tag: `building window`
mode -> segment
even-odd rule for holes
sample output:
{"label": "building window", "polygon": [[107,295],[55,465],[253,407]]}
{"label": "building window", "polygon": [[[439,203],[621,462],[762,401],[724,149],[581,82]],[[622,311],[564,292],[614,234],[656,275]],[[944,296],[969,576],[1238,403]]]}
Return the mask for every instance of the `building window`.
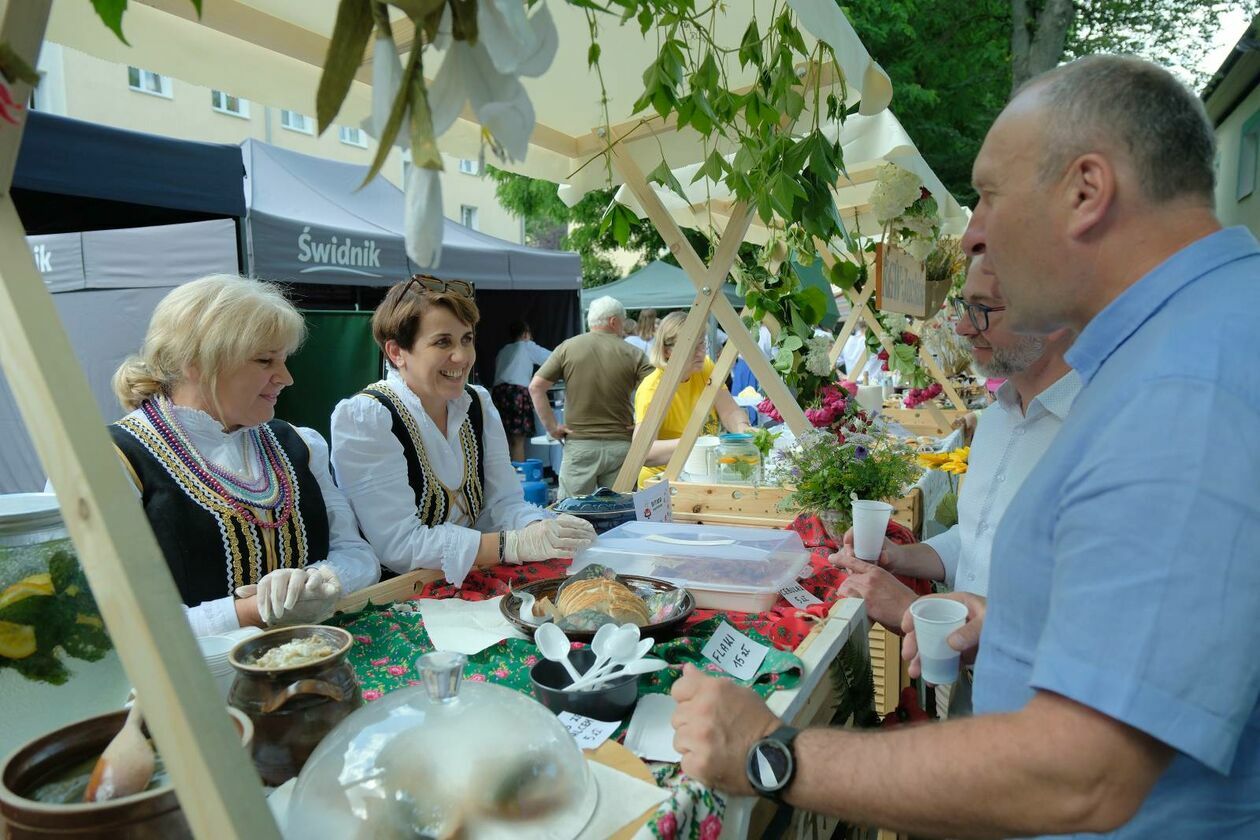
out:
{"label": "building window", "polygon": [[459,159],[459,171],[464,174],[475,175],[479,175],[479,168],[478,161],[474,159]]}
{"label": "building window", "polygon": [[289,130],[312,135],[314,134],[313,120],[310,118],[300,113],[282,109],[280,113],[281,115],[281,125]]}
{"label": "building window", "polygon": [[128,79],[130,89],[138,92],[170,98],[172,96],[169,78],[153,72],[129,65],[128,70]]}
{"label": "building window", "polygon": [[1258,174],[1260,170],[1260,111],[1245,122],[1242,128],[1239,151],[1236,196],[1236,200],[1240,201],[1252,194],[1256,190]]}
{"label": "building window", "polygon": [[367,143],[365,134],[361,129],[342,126],[339,130],[340,141],[345,144],[361,148],[367,148]]}
{"label": "building window", "polygon": [[478,230],[478,210],[476,206],[461,205],[460,212],[461,224],[471,229]]}
{"label": "building window", "polygon": [[248,119],[249,115],[249,104],[247,100],[228,94],[222,91],[211,89],[211,96],[212,109],[218,112]]}

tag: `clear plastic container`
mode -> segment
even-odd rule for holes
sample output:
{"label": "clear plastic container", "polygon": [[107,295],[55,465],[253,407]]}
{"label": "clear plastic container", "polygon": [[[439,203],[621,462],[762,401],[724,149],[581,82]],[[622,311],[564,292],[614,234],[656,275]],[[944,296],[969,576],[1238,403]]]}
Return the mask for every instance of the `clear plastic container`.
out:
{"label": "clear plastic container", "polygon": [[714,476],[718,483],[731,484],[759,484],[762,476],[762,461],[760,452],[753,441],[753,435],[746,433],[728,433],[720,436],[719,442],[713,454]]}
{"label": "clear plastic container", "polygon": [[784,530],[637,521],[626,523],[598,536],[592,545],[577,554],[568,573],[572,574],[591,564],[605,565],[620,574],[644,575],[669,581],[691,590],[698,607],[743,612],[764,612],[775,605],[781,589],[795,582],[810,559],[798,532]]}

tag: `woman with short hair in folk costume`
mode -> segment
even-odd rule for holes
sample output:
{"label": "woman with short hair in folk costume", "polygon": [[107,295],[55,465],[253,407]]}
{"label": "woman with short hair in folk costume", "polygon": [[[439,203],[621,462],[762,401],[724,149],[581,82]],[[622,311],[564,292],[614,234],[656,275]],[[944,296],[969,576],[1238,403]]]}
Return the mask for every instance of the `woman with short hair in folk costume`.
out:
{"label": "woman with short hair in folk costume", "polygon": [[486,390],[466,383],[476,357],[474,335],[479,316],[471,283],[417,275],[392,287],[372,317],[373,335],[389,362],[386,378],[338,404],[332,416],[332,460],[336,475],[382,565],[397,573],[419,569],[441,570],[450,583],[460,587],[471,568],[570,557],[594,539],[591,524],[567,514],[558,517],[525,501],[521,481],[511,465],[504,426]]}
{"label": "woman with short hair in folk costume", "polygon": [[285,361],[306,336],[303,318],[275,285],[230,275],[215,275],[190,282],[173,290],[156,306],[140,354],[127,358],[114,375],[113,387],[127,415],[108,427],[115,446],[136,488],[197,635],[219,634],[239,627],[316,623],[329,617],[340,594],[372,585],[381,571],[368,545],[361,539],[351,509],[329,474],[327,445],[318,432],[273,419],[278,394],[293,382]]}

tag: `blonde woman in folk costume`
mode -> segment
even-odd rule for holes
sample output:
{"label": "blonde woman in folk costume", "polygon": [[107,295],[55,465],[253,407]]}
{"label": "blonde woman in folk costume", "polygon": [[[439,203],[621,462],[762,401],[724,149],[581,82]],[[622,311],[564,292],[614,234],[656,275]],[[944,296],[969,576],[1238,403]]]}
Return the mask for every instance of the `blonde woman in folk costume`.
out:
{"label": "blonde woman in folk costume", "polygon": [[244,625],[267,626],[319,622],[331,615],[338,595],[376,583],[381,572],[369,547],[359,536],[353,513],[329,474],[327,444],[317,432],[273,419],[277,395],[293,382],[285,362],[306,335],[303,319],[275,285],[229,275],[215,275],[180,286],[158,303],[140,353],[125,360],[112,382],[120,403],[131,412],[109,428],[113,442],[136,488],[197,635],[221,633]]}
{"label": "blonde woman in folk costume", "polygon": [[511,465],[504,426],[486,390],[466,384],[475,359],[474,332],[479,316],[471,283],[417,275],[392,287],[372,317],[373,335],[390,363],[386,378],[338,404],[332,416],[332,461],[338,478],[381,564],[397,573],[423,568],[441,570],[449,582],[459,587],[471,568],[570,557],[594,539],[594,529],[583,520],[565,514],[558,517],[525,501],[520,481]]}

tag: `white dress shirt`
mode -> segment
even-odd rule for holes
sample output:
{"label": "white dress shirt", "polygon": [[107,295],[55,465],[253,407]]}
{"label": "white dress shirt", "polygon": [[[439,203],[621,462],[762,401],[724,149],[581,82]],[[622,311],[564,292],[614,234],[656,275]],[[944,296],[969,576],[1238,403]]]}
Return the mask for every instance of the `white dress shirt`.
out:
{"label": "white dress shirt", "polygon": [[540,366],[550,357],[551,352],[531,340],[513,342],[503,347],[496,357],[496,367],[493,385],[506,383],[522,387],[527,387],[532,378],[534,366]]}
{"label": "white dress shirt", "polygon": [[[325,565],[336,571],[345,595],[378,582],[381,568],[370,547],[359,534],[358,527],[348,502],[331,477],[327,444],[319,433],[310,428],[294,427],[310,449],[310,468],[323,496],[328,515],[329,535],[329,556],[321,562],[309,564],[308,568]],[[189,439],[202,458],[249,480],[258,478],[247,427],[225,433],[220,423],[204,411],[172,404],[173,410]],[[234,595],[184,608],[195,636],[214,635],[239,628]],[[151,426],[141,410],[137,408],[130,416]]]}
{"label": "white dress shirt", "polygon": [[[482,534],[520,528],[539,519],[550,518],[554,515],[525,501],[521,482],[511,463],[503,423],[484,389],[473,385],[482,405],[485,484],[483,488],[484,507],[476,521],[471,523],[466,512],[452,504],[448,522],[429,528],[416,517],[415,493],[409,484],[403,447],[392,431],[392,418],[387,408],[371,396],[356,395],[339,403],[332,414],[332,461],[337,478],[381,564],[399,573],[420,569],[441,570],[449,582],[459,587],[475,561]],[[447,432],[444,436],[396,370],[390,369],[386,380],[415,419],[434,475],[449,488],[459,487],[464,474],[464,457],[458,433],[472,402],[467,392],[447,403]]]}
{"label": "white dress shirt", "polygon": [[1009,380],[998,389],[996,402],[981,412],[970,451],[967,470],[958,501],[958,523],[947,531],[925,541],[940,557],[944,566],[946,584],[954,590],[987,596],[993,539],[999,521],[1020,487],[1057,435],[1081,386],[1077,372],[1070,371],[1029,402],[1026,412],[1021,412],[1018,392]]}

